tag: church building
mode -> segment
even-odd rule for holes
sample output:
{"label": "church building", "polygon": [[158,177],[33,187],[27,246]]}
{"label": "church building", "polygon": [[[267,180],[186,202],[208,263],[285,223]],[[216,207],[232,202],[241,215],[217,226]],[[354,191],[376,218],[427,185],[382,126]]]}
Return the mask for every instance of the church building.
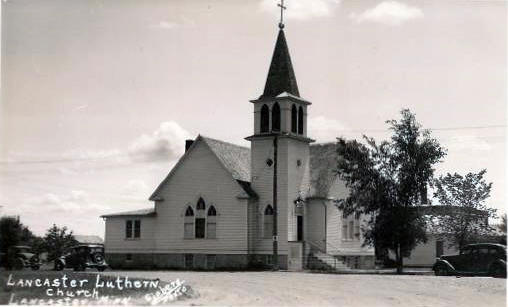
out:
{"label": "church building", "polygon": [[[346,197],[347,189],[335,171],[337,158],[336,143],[316,144],[308,133],[308,114],[312,104],[300,95],[283,28],[281,22],[263,94],[252,101],[254,121],[253,134],[245,138],[251,143],[250,148],[199,135],[185,144],[185,153],[149,198],[154,207],[133,211],[102,215],[105,222],[105,247],[107,260],[112,268],[222,269],[270,268],[276,262],[281,269],[298,270],[313,268],[345,270],[349,268],[374,268],[374,248],[363,246],[362,224],[366,218],[360,215],[345,216],[333,200]],[[274,259],[274,248],[278,256]]]}

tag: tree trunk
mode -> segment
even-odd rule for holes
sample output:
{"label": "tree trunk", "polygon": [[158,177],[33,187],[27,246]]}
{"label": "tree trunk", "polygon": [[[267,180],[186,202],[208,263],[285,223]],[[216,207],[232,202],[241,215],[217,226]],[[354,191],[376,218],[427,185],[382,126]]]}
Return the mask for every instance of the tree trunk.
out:
{"label": "tree trunk", "polygon": [[401,252],[400,244],[399,243],[397,248],[396,255],[396,262],[397,274],[402,274],[403,272],[403,260]]}

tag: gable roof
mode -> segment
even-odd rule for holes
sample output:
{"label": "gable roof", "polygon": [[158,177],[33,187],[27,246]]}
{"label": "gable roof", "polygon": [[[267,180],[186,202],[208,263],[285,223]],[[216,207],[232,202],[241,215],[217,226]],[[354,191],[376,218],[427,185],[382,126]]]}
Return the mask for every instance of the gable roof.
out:
{"label": "gable roof", "polygon": [[104,242],[102,238],[98,236],[94,235],[74,235],[75,240],[79,242],[81,244],[103,244]]}
{"label": "gable roof", "polygon": [[275,97],[281,93],[286,92],[298,97],[300,96],[291,60],[284,32],[281,28],[278,35],[269,70],[263,94],[262,93],[261,98]]}
{"label": "gable roof", "polygon": [[162,187],[169,179],[172,175],[174,171],[187,155],[195,147],[198,142],[203,142],[217,158],[223,167],[230,173],[232,177],[239,185],[247,198],[250,197],[257,197],[257,195],[250,186],[250,148],[245,147],[199,135],[198,136],[192,145],[180,159],[170,172],[167,177],[163,180],[152,194],[149,199],[153,201],[159,199],[158,193]]}
{"label": "gable roof", "polygon": [[337,147],[336,143],[323,143],[319,144],[314,144],[310,145],[310,157],[309,161],[310,173],[310,193],[309,197],[327,197],[331,186],[332,185],[337,174],[336,172],[337,164]]}
{"label": "gable roof", "polygon": [[246,182],[250,182],[250,148],[241,146],[226,142],[202,136],[203,141],[204,141],[219,159],[226,169],[230,172],[234,179]]}
{"label": "gable roof", "polygon": [[100,216],[101,218],[114,217],[134,216],[155,216],[156,214],[155,209],[152,207],[148,208],[140,209],[137,210],[127,211],[116,213],[109,214]]}

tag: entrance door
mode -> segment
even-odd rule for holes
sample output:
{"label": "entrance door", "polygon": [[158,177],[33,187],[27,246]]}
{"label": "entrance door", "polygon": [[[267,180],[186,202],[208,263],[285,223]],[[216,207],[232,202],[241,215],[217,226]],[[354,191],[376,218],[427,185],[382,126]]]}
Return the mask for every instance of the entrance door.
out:
{"label": "entrance door", "polygon": [[297,241],[303,241],[303,216],[299,215],[298,217],[297,215]]}

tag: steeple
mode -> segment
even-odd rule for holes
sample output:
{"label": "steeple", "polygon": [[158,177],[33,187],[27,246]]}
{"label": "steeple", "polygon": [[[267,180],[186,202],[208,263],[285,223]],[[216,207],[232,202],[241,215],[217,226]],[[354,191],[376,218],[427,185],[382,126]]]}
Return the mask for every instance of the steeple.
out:
{"label": "steeple", "polygon": [[278,27],[281,29],[279,31],[272,59],[265,86],[264,91],[260,98],[273,98],[284,92],[286,92],[298,97],[300,96],[295,75],[293,69],[285,36],[283,29],[283,25]]}

